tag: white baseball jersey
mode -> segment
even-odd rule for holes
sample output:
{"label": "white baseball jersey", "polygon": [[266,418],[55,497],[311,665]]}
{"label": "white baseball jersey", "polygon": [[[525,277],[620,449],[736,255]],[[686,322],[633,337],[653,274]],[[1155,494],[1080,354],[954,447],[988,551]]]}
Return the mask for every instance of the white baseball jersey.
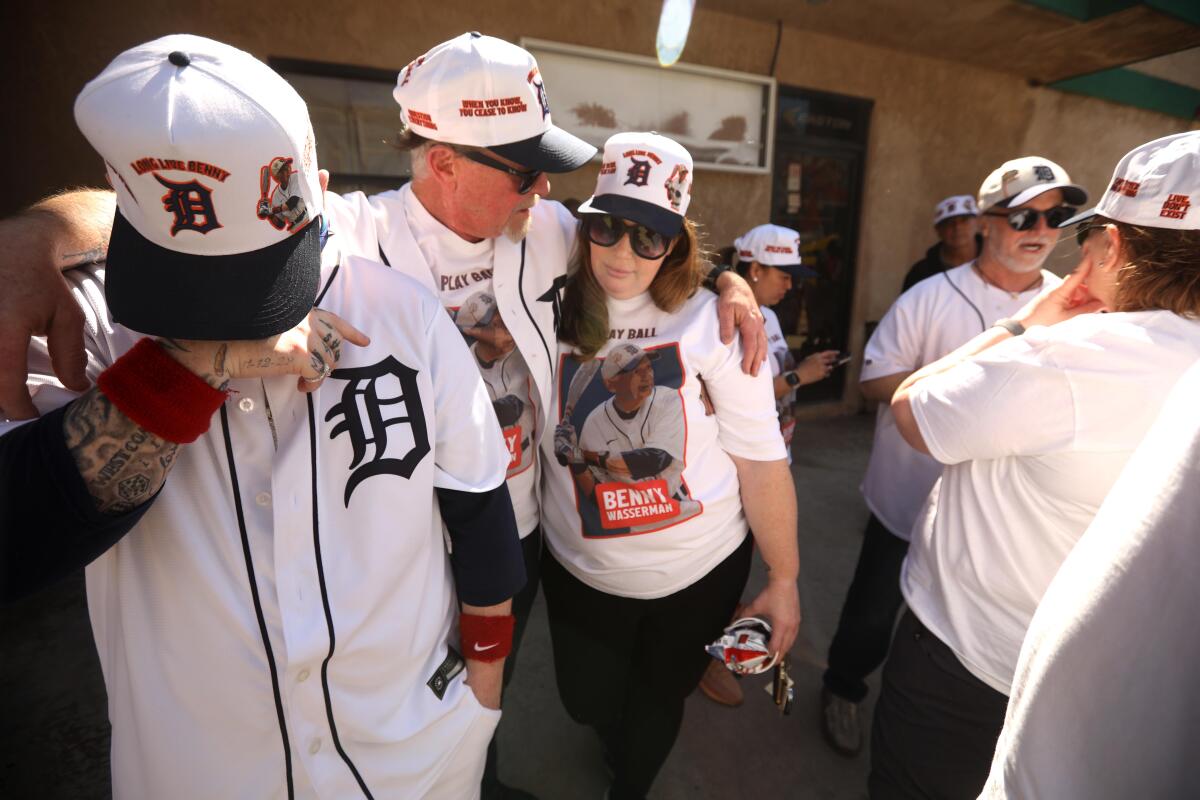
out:
{"label": "white baseball jersey", "polygon": [[[603,360],[615,347],[633,344],[652,356],[654,390],[631,420],[621,420],[600,369],[577,400],[568,423],[577,430],[580,448],[619,456],[630,449],[655,448],[670,454],[672,464],[660,475],[623,476],[616,471],[592,470],[590,476],[601,482],[585,497],[571,468],[557,463],[551,435],[543,439],[542,463],[546,466],[542,510],[546,543],[558,561],[578,579],[602,592],[636,598],[662,597],[686,587],[703,577],[743,542],[748,530],[732,455],[751,460],[782,460],[786,456],[777,422],[771,379],[765,370],[753,378],[740,370],[741,347],[720,342],[714,295],[700,291],[673,314],[656,308],[648,293],[629,300],[607,300],[612,337],[597,356]],[[560,413],[577,365],[568,346],[560,345],[560,365],[554,402],[555,424],[564,422]],[[716,411],[710,415],[700,395],[705,386]],[[652,454],[640,467],[654,463]]]}
{"label": "white baseball jersey", "polygon": [[[434,487],[480,492],[500,485],[508,462],[488,397],[462,338],[433,296],[394,270],[356,258],[337,263],[327,246],[319,304],[371,334],[369,347],[344,346],[339,366],[311,396],[297,392],[295,376],[232,381],[229,398],[200,439],[183,447],[162,491],[134,529],[86,569],[88,606],[108,693],[111,724],[113,791],[117,798],[405,798],[465,796],[470,788],[446,789],[466,771],[478,783],[484,751],[500,714],[479,706],[447,648],[456,639],[457,606]],[[93,379],[142,337],[112,322],[103,300],[103,269],[66,273],[87,317],[88,375]],[[42,412],[73,398],[53,377],[42,340],[31,349],[31,389]]]}
{"label": "white baseball jersey", "polygon": [[[614,405],[614,399],[607,400],[588,415],[579,436],[579,444],[582,449],[619,455],[623,452],[646,448],[665,451],[671,458],[670,463],[660,472],[636,480],[626,474],[615,474],[595,466],[589,468],[597,484],[621,483],[632,484],[648,480],[661,481],[666,486],[650,490],[657,496],[646,507],[660,506],[674,499],[679,506],[670,517],[674,524],[700,513],[700,505],[688,496],[682,482],[684,462],[685,426],[682,403],[676,388],[656,386],[632,417],[626,419]],[[656,529],[662,525],[641,526],[634,524],[629,527],[633,533]]]}
{"label": "white baseball jersey", "polygon": [[537,528],[539,468],[535,448],[545,429],[546,410],[550,399],[555,348],[557,283],[565,274],[576,240],[577,222],[559,202],[541,200],[533,207],[530,232],[520,244],[505,237],[469,243],[437,221],[418,201],[410,185],[368,197],[359,192],[341,196],[326,194],[326,210],[345,250],[369,258],[382,258],[393,268],[417,280],[437,295],[448,310],[458,308],[472,293],[486,288],[493,296],[532,381],[535,410],[530,449],[535,468],[515,470],[508,484],[521,537]]}
{"label": "white baseball jersey", "polygon": [[[912,372],[947,355],[999,320],[1012,316],[1044,288],[1057,285],[1062,281],[1050,272],[1042,271],[1042,285],[1015,295],[992,286],[977,273],[973,261],[918,282],[896,300],[875,329],[866,347],[860,382],[896,374]],[[878,404],[873,446],[861,488],[867,506],[892,534],[907,541],[922,506],[942,469],[934,459],[911,448],[901,437],[887,402]]]}

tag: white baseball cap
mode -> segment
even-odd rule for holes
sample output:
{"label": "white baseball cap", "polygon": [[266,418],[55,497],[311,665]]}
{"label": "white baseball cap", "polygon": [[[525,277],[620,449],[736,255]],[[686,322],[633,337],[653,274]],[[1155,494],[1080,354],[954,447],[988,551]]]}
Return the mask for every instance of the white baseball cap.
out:
{"label": "white baseball cap", "polygon": [[765,266],[777,267],[794,277],[812,277],[817,275],[816,271],[802,265],[802,257],[800,251],[800,236],[798,232],[789,228],[772,224],[761,224],[733,241],[737,257],[741,261],[755,261]]}
{"label": "white baseball cap", "polygon": [[79,129],[104,160],[109,181],[117,195],[117,211],[107,256],[106,295],[115,320],[132,329],[147,334],[188,339],[259,339],[291,329],[311,310],[319,284],[321,223],[313,224],[323,213],[314,138],[305,103],[285,80],[251,55],[215,41],[191,35],[172,35],[126,50],[83,88],[74,105]]}
{"label": "white baseball cap", "polygon": [[1114,220],[1140,226],[1186,230],[1200,229],[1200,211],[1195,206],[1200,203],[1200,131],[1191,131],[1161,138],[1142,145],[1126,154],[1117,165],[1111,182],[1097,206],[1071,218],[1058,227],[1064,227],[1079,223],[1098,215]]}
{"label": "white baseball cap", "polygon": [[639,366],[643,358],[652,362],[658,359],[660,354],[657,350],[647,351],[636,345],[629,343],[625,343],[617,346],[604,357],[601,373],[604,380],[609,380],[621,374],[630,372]]}
{"label": "white baseball cap", "polygon": [[486,148],[527,168],[552,173],[566,172],[579,168],[597,153],[595,147],[552,124],[548,97],[535,59],[529,52],[509,42],[472,31],[438,45],[410,63],[399,73],[393,95],[400,107],[402,122],[419,135],[437,142]]}
{"label": "white baseball cap", "polygon": [[628,132],[614,135],[606,141],[594,195],[579,206],[578,213],[611,214],[643,225],[666,237],[679,235],[691,197],[693,178],[693,162],[688,150],[673,140],[654,132]]}
{"label": "white baseball cap", "polygon": [[454,318],[457,327],[462,328],[482,327],[490,324],[497,311],[496,301],[491,293],[482,290],[473,294],[462,304]]}
{"label": "white baseball cap", "polygon": [[974,217],[980,214],[974,197],[967,195],[956,195],[945,198],[936,205],[933,223],[935,226],[947,219],[962,216],[970,216]]}
{"label": "white baseball cap", "polygon": [[1071,182],[1069,175],[1062,167],[1046,158],[1031,156],[1007,161],[991,173],[982,183],[978,195],[978,207],[981,212],[985,212],[994,206],[1008,208],[1021,205],[1050,190],[1059,189],[1063,192],[1064,202],[1072,206],[1079,206],[1087,202],[1087,193],[1082,187]]}

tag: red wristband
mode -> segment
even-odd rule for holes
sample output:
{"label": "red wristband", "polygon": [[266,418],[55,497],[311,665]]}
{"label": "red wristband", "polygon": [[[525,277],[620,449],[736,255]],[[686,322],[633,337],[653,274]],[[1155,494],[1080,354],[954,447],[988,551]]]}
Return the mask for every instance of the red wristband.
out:
{"label": "red wristband", "polygon": [[508,656],[511,650],[515,619],[513,615],[497,616],[485,616],[462,613],[460,617],[460,638],[463,656],[468,659],[489,662],[500,660]]}
{"label": "red wristband", "polygon": [[208,429],[213,414],[226,399],[226,393],[217,390],[172,358],[152,339],[144,338],[101,374],[97,382],[98,389],[127,417],[149,432],[165,440],[178,443],[191,443]]}

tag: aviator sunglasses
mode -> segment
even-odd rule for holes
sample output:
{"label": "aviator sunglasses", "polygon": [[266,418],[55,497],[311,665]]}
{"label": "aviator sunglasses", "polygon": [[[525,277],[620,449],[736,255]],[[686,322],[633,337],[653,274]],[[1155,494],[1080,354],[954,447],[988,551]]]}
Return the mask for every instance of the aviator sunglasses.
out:
{"label": "aviator sunglasses", "polygon": [[633,253],[644,259],[653,260],[662,257],[666,254],[670,241],[664,236],[641,224],[629,223],[620,218],[607,214],[585,214],[584,226],[589,241],[599,246],[606,247],[613,247],[628,233]]}
{"label": "aviator sunglasses", "polygon": [[517,188],[518,194],[523,195],[527,194],[531,191],[543,172],[542,170],[519,170],[504,164],[478,151],[466,150],[455,150],[461,155],[474,162],[508,174],[517,177],[519,181]]}
{"label": "aviator sunglasses", "polygon": [[1078,209],[1068,206],[1061,206],[1042,211],[1030,208],[1023,208],[1012,211],[986,212],[987,216],[1005,217],[1010,227],[1016,231],[1028,231],[1035,227],[1039,218],[1044,217],[1049,228],[1056,228],[1075,214]]}

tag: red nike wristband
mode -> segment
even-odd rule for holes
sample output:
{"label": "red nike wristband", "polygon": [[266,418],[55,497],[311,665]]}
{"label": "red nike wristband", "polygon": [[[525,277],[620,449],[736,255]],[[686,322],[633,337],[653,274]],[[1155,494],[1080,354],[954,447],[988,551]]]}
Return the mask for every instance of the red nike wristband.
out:
{"label": "red nike wristband", "polygon": [[513,615],[497,616],[486,616],[462,613],[460,617],[460,638],[463,655],[467,659],[488,662],[496,661],[507,657],[511,651],[515,619]]}
{"label": "red nike wristband", "polygon": [[125,416],[147,431],[165,440],[178,443],[190,443],[207,431],[213,415],[227,397],[226,393],[215,389],[166,353],[153,339],[144,338],[98,376],[97,387]]}

